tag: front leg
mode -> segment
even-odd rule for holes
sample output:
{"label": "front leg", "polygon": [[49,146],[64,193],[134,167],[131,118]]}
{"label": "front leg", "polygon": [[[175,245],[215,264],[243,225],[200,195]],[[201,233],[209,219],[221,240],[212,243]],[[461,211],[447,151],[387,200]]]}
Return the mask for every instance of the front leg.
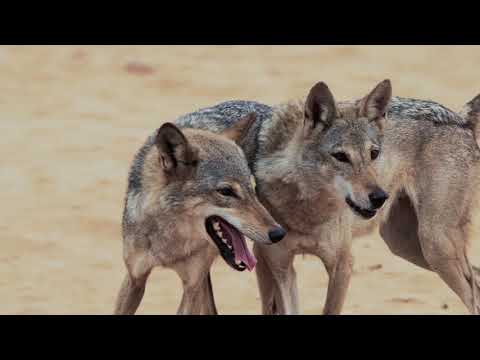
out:
{"label": "front leg", "polygon": [[114,313],[116,315],[131,315],[135,314],[144,295],[146,283],[154,263],[150,259],[149,254],[144,254],[140,255],[132,252],[126,257],[125,261],[127,269],[127,273],[123,281],[120,289],[118,293]]}
{"label": "front leg", "polygon": [[324,261],[329,277],[327,296],[323,312],[324,315],[337,315],[341,313],[349,286],[353,267],[353,258],[349,247],[339,250],[335,256],[329,262]]}
{"label": "front leg", "polygon": [[179,307],[177,311],[177,315],[200,315],[202,307],[201,301],[202,289],[200,284],[196,284],[192,286],[184,283],[184,290],[181,302]]}
{"label": "front leg", "polygon": [[201,300],[202,306],[201,312],[205,315],[216,315],[218,314],[213,293],[213,290],[210,271],[203,283],[202,288]]}
{"label": "front leg", "polygon": [[123,281],[120,289],[118,294],[114,312],[115,315],[134,315],[137,310],[144,295],[145,289],[146,281],[148,277],[148,273],[141,276],[142,277],[135,278],[129,273],[127,273]]}
{"label": "front leg", "polygon": [[347,223],[340,221],[336,221],[320,231],[323,236],[318,243],[315,253],[320,257],[328,273],[329,279],[326,300],[323,311],[323,315],[337,315],[341,313],[349,286],[353,267],[353,257],[351,253],[351,230]]}
{"label": "front leg", "polygon": [[293,266],[294,254],[285,247],[280,244],[274,245],[256,245],[255,253],[259,261],[257,264],[257,279],[263,306],[263,313],[274,313],[284,315],[299,314],[298,297],[298,293],[296,281],[296,274]]}
{"label": "front leg", "polygon": [[293,255],[287,265],[284,271],[277,273],[276,277],[278,286],[275,298],[275,302],[278,314],[293,315],[299,315],[298,292],[296,277],[296,273],[293,264]]}
{"label": "front leg", "polygon": [[213,298],[213,292],[210,300],[209,297],[209,284],[209,273],[210,267],[214,259],[215,255],[208,252],[201,252],[183,261],[175,266],[174,269],[181,278],[183,286],[183,296],[179,307],[177,311],[177,315],[200,315],[206,308],[208,312],[212,312],[215,306],[211,301]]}
{"label": "front leg", "polygon": [[275,296],[278,291],[276,287],[275,279],[271,271],[270,266],[264,258],[262,250],[258,244],[254,244],[253,252],[257,260],[255,271],[260,298],[262,306],[261,311],[262,315],[273,315],[277,313],[276,305],[275,300]]}

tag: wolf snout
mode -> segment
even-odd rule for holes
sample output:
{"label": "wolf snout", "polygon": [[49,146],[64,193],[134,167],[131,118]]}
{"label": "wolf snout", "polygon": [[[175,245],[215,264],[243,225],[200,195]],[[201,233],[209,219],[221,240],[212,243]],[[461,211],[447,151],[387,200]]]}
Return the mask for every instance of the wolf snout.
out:
{"label": "wolf snout", "polygon": [[281,227],[276,227],[268,232],[268,234],[269,238],[272,243],[276,243],[280,241],[285,237],[286,233],[286,231]]}
{"label": "wolf snout", "polygon": [[382,207],[385,202],[388,198],[389,197],[387,193],[378,187],[376,190],[369,194],[369,199],[374,209],[378,209]]}

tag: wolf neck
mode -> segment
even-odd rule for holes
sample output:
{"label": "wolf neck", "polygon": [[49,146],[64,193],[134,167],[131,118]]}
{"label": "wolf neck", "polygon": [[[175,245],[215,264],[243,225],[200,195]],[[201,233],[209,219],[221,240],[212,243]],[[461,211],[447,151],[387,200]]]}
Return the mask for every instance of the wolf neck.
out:
{"label": "wolf neck", "polygon": [[276,220],[289,230],[301,234],[310,234],[318,225],[330,220],[337,213],[341,206],[328,189],[323,189],[318,182],[315,172],[302,160],[304,142],[303,140],[304,102],[298,101],[274,107],[271,120],[263,123],[258,138],[258,149],[255,163],[254,172],[257,179],[257,187],[260,199]]}
{"label": "wolf neck", "polygon": [[304,101],[298,100],[276,106],[273,110],[271,120],[263,123],[258,135],[258,148],[256,156],[255,174],[264,178],[284,178],[291,170],[295,169],[299,154],[297,137],[303,125]]}
{"label": "wolf neck", "polygon": [[289,188],[288,192],[298,200],[311,199],[319,194],[313,194],[308,184],[311,176],[310,172],[305,170],[302,164],[302,159],[304,108],[304,101],[298,100],[274,107],[271,121],[264,123],[258,137],[258,150],[254,168],[254,172],[263,189],[270,193],[275,189],[280,190],[279,186]]}

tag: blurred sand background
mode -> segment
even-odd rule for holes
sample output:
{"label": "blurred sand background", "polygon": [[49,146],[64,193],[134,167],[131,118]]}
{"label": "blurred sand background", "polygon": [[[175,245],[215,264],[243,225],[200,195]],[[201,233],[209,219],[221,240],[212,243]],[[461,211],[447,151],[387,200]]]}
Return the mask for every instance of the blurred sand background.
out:
{"label": "blurred sand background", "polygon": [[[322,80],[328,83],[338,100],[363,96],[380,80],[391,78],[395,95],[432,99],[456,110],[480,91],[480,48],[452,46],[215,46],[0,46],[0,181],[2,204],[0,211],[0,314],[108,314],[112,311],[117,291],[124,275],[121,247],[120,224],[127,173],[134,153],[150,133],[163,122],[199,108],[232,99],[249,99],[272,104],[305,95],[316,81]],[[344,314],[467,314],[464,306],[437,276],[392,256],[378,234],[357,239],[354,244],[355,271],[344,310]],[[254,273],[235,273],[219,259],[214,266],[212,275],[218,309],[222,314],[257,314],[260,310]],[[173,271],[156,269],[150,278],[139,314],[174,314],[181,298],[180,280]],[[319,259],[307,256],[296,259],[302,313],[320,314],[326,293],[327,275]],[[472,242],[472,259],[480,265],[480,240],[475,233]]]}

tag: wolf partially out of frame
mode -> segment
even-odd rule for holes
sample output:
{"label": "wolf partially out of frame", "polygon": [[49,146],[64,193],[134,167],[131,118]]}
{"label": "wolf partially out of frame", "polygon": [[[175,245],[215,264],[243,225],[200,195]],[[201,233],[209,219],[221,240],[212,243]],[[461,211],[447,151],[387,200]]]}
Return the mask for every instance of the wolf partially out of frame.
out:
{"label": "wolf partially out of frame", "polygon": [[287,232],[285,239],[274,246],[254,245],[254,252],[258,261],[256,272],[264,314],[299,314],[296,278],[293,261],[296,254],[312,254],[318,256],[325,265],[330,279],[323,314],[340,314],[351,278],[353,262],[351,243],[352,237],[367,233],[379,225],[380,234],[393,253],[423,268],[434,271],[460,298],[472,314],[478,312],[479,270],[471,265],[467,255],[469,232],[480,179],[480,151],[476,140],[480,110],[480,97],[473,99],[458,113],[432,101],[393,97],[390,80],[385,80],[377,85],[369,94],[357,100],[336,102],[326,83],[318,82],[310,91],[306,99],[290,102],[273,107],[251,101],[229,101],[182,116],[176,123],[182,126],[221,132],[249,113],[255,113],[259,120],[250,129],[241,145],[257,182],[257,192],[262,203]]}

